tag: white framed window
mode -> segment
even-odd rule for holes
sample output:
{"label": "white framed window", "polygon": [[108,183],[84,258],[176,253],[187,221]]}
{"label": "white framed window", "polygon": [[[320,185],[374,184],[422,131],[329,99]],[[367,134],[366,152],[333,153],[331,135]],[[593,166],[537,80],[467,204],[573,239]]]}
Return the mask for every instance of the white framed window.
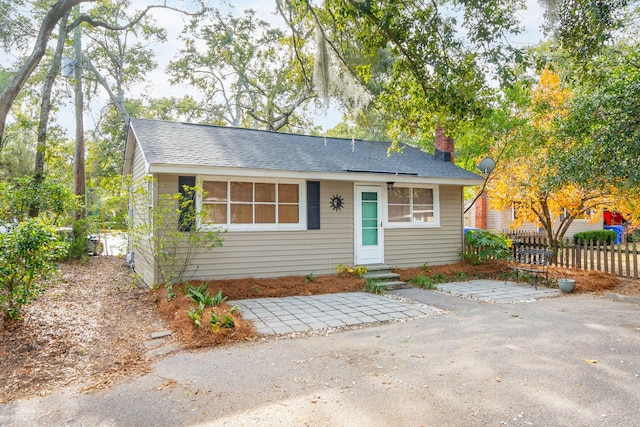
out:
{"label": "white framed window", "polygon": [[390,228],[440,227],[439,204],[439,194],[438,187],[426,186],[395,186],[387,191],[387,209],[386,226]]}
{"label": "white framed window", "polygon": [[259,230],[302,229],[306,227],[304,181],[292,180],[256,180],[248,178],[205,178],[199,178],[202,191],[198,198],[198,208],[202,214],[199,219],[201,228],[214,227],[221,227],[230,230]]}

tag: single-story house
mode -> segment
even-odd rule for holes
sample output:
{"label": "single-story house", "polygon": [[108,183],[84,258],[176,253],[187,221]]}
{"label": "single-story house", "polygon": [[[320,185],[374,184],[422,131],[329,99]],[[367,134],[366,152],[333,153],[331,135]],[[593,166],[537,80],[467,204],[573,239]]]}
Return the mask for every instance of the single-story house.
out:
{"label": "single-story house", "polygon": [[[192,262],[188,276],[197,279],[260,277],[335,273],[337,265],[366,265],[383,263],[401,268],[459,262],[463,243],[463,186],[481,185],[483,178],[452,164],[454,143],[448,138],[437,138],[435,156],[413,147],[401,145],[402,152],[388,152],[390,143],[281,133],[259,130],[141,119],[131,119],[125,153],[124,175],[130,177],[132,193],[141,186],[149,186],[149,208],[160,201],[160,195],[178,193],[183,184],[197,185],[204,190],[194,198],[197,210],[207,214],[195,225],[200,230],[225,229],[223,247],[197,253]],[[142,241],[129,246],[137,274],[148,284],[158,283],[158,266],[148,257],[139,256],[141,251],[149,252]],[[135,214],[130,210],[134,224],[151,220],[148,216]]]}

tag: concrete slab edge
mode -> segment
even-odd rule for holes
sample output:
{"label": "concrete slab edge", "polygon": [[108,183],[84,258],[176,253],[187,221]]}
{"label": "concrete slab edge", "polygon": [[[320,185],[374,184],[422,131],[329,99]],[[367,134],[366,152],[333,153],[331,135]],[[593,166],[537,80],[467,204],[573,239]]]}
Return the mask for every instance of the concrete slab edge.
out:
{"label": "concrete slab edge", "polygon": [[610,293],[606,293],[604,298],[610,299],[615,301],[619,301],[636,304],[640,304],[640,298],[638,297],[629,296],[620,294]]}

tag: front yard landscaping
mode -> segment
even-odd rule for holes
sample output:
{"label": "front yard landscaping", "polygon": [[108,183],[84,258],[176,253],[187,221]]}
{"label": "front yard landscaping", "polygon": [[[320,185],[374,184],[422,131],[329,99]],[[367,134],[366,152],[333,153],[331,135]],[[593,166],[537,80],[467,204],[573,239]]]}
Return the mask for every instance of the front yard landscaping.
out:
{"label": "front yard landscaping", "polygon": [[[365,279],[344,275],[310,277],[298,276],[273,279],[244,279],[211,281],[205,292],[214,298],[219,292],[228,299],[217,306],[205,304],[200,317],[201,327],[195,329],[193,318],[187,315],[188,310],[200,310],[196,300],[186,297],[179,289],[189,290],[188,286],[176,286],[177,296],[171,303],[166,301],[164,290],[154,291],[132,287],[130,272],[123,259],[115,257],[93,257],[82,263],[62,263],[59,277],[35,303],[24,307],[21,322],[11,324],[9,329],[0,332],[0,402],[46,395],[66,385],[83,392],[108,387],[123,377],[143,374],[148,371],[150,362],[145,345],[152,332],[168,328],[176,332],[173,338],[181,347],[198,347],[254,338],[255,334],[250,324],[242,320],[238,313],[233,313],[228,301],[252,298],[362,291]],[[398,270],[402,280],[408,281],[415,277],[429,277],[429,281],[469,280],[476,278],[505,278],[507,264],[496,262],[473,266],[467,263]],[[564,271],[552,268],[552,277],[570,277],[576,279],[576,292],[589,292],[599,294],[606,292],[640,296],[640,281],[623,280],[604,273],[580,271]],[[225,315],[233,319],[234,327],[225,326]],[[211,322],[211,310],[221,322]],[[218,334],[205,333],[213,327],[217,328]],[[191,283],[196,290],[204,283]]]}

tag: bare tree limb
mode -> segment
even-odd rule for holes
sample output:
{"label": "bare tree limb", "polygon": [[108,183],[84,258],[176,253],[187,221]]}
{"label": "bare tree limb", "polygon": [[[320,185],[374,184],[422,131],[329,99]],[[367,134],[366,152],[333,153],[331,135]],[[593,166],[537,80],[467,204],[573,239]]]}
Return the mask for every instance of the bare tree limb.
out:
{"label": "bare tree limb", "polygon": [[124,123],[127,124],[129,123],[129,115],[126,109],[123,99],[115,94],[112,90],[105,78],[103,77],[90,60],[90,59],[83,54],[82,60],[84,64],[88,66],[89,69],[94,75],[98,81],[103,87],[107,92],[111,100],[118,110]]}

